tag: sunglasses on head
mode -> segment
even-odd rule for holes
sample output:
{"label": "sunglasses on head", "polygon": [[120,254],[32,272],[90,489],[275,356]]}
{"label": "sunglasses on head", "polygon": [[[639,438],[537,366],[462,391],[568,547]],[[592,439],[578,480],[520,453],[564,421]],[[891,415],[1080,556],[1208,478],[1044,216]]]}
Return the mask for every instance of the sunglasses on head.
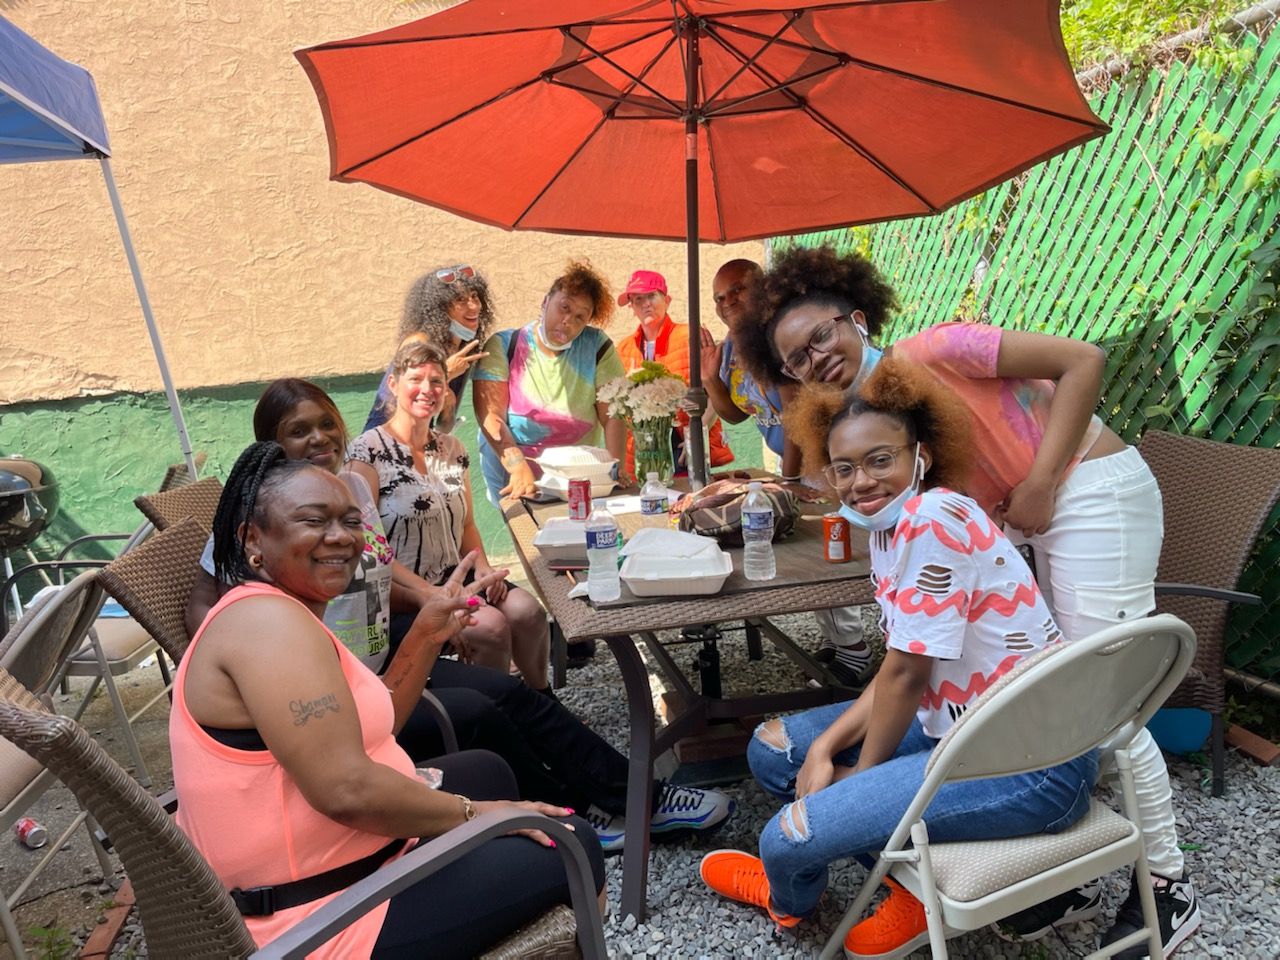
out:
{"label": "sunglasses on head", "polygon": [[464,279],[470,279],[475,277],[475,271],[472,266],[464,264],[460,264],[453,267],[435,271],[435,276],[444,283],[449,284]]}

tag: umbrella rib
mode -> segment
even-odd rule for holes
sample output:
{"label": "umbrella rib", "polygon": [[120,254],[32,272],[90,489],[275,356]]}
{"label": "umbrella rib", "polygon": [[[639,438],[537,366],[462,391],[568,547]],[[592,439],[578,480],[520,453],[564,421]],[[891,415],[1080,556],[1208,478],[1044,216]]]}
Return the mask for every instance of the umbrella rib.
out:
{"label": "umbrella rib", "polygon": [[[794,101],[798,107],[841,142],[864,158],[904,190],[909,193],[927,207],[930,212],[937,212],[941,209],[935,205],[873,155],[868,150],[790,90],[779,87],[779,92]],[[722,46],[730,55],[743,59],[743,53],[721,38],[716,31],[708,31],[707,35]],[[749,68],[766,82],[778,86],[779,82],[761,66],[757,64]]]}
{"label": "umbrella rib", "polygon": [[801,15],[799,11],[793,11],[779,30],[751,56],[749,60],[741,64],[739,68],[713,93],[705,97],[704,103],[708,104],[712,103],[757,60],[780,39],[783,33],[790,29]]}
{"label": "umbrella rib", "polygon": [[[546,74],[539,75],[515,85],[474,106],[371,156],[336,173],[334,177],[348,177],[363,167],[436,132],[453,123],[465,118],[475,112],[489,106],[505,97],[512,95],[544,79]],[[659,30],[609,49],[613,52],[641,39],[659,35],[665,31]],[[669,39],[657,56],[664,55],[672,43]],[[583,60],[576,60],[571,64],[566,65],[562,69],[581,64]],[[547,77],[548,82],[555,82],[567,85]]]}
{"label": "umbrella rib", "polygon": [[792,86],[825,74],[840,68],[844,64],[836,63],[815,70],[805,74],[778,83],[769,89],[731,99],[710,109],[704,108],[704,115],[710,117],[724,113],[730,108],[776,93],[785,92]]}
{"label": "umbrella rib", "polygon": [[[612,109],[608,111],[604,111],[594,129],[588,134],[554,174],[521,212],[511,223],[514,230],[560,178],[611,117]],[[640,73],[640,77],[647,75],[670,49],[677,39],[674,33]],[[624,96],[632,91],[626,90]]]}
{"label": "umbrella rib", "polygon": [[[1097,124],[1063,113],[972,88],[925,76],[849,55],[825,51],[802,44],[791,44],[784,40],[778,40],[779,45],[785,45],[842,58],[841,66],[854,65],[955,92],[972,95],[976,97],[1089,127],[1096,128]],[[768,40],[769,35],[738,26],[725,24],[717,27],[757,39]]]}
{"label": "umbrella rib", "polygon": [[[560,78],[552,78],[548,82],[562,87],[580,92],[589,96],[603,98],[612,101],[615,106],[625,104],[635,105],[645,103],[641,100],[630,100],[625,93],[616,93],[611,94],[582,85],[572,83]],[[677,119],[683,114],[679,113],[668,113],[664,114],[656,114],[647,119]]]}
{"label": "umbrella rib", "polygon": [[668,105],[678,114],[682,113],[681,107],[649,84],[609,58],[606,54],[596,50],[584,40],[574,36],[573,39],[584,49],[591,53],[598,59],[608,64],[628,78],[635,84],[641,86]]}

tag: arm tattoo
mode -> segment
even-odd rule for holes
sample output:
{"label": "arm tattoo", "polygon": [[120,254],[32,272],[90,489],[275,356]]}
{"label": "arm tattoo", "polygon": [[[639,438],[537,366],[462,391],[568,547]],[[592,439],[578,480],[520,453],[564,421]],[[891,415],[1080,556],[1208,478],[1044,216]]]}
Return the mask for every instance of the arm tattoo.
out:
{"label": "arm tattoo", "polygon": [[292,700],[289,704],[290,710],[294,717],[294,726],[304,726],[311,718],[319,718],[330,712],[335,713],[339,712],[340,708],[335,694],[331,692],[312,700]]}

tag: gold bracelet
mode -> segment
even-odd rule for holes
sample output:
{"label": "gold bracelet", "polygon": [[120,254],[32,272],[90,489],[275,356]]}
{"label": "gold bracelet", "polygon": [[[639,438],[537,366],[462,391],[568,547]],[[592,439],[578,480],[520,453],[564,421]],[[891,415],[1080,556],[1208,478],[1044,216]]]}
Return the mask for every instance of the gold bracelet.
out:
{"label": "gold bracelet", "polygon": [[458,799],[461,801],[463,808],[464,822],[468,822],[475,819],[478,814],[473,802],[469,797],[463,795],[457,794]]}

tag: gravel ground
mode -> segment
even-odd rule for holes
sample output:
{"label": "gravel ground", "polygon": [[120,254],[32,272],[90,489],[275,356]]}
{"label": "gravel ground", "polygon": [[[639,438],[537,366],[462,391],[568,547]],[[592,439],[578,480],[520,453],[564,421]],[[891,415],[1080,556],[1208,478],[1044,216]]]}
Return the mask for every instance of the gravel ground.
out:
{"label": "gravel ground", "polygon": [[[759,831],[776,810],[776,803],[749,780],[723,788],[737,803],[736,816],[716,835],[653,848],[648,895],[651,916],[643,925],[619,915],[622,858],[607,859],[610,906],[605,932],[611,957],[794,958],[815,956],[862,882],[863,871],[854,863],[832,869],[831,886],[814,919],[791,931],[779,932],[761,911],[719,898],[704,888],[696,872],[699,859],[707,850],[728,847],[754,851]],[[1183,758],[1171,758],[1170,767],[1181,841],[1190,848],[1187,862],[1201,898],[1202,930],[1178,951],[1179,960],[1213,957],[1237,960],[1271,960],[1280,956],[1280,848],[1275,824],[1280,806],[1280,768],[1263,768],[1232,752],[1227,763],[1227,796],[1212,799],[1205,784],[1206,768]],[[603,643],[591,665],[572,672],[560,698],[625,753],[627,717],[617,666]],[[1035,944],[1010,945],[986,930],[949,942],[955,958],[1066,958],[1086,955],[1124,894],[1124,878],[1117,876],[1109,883],[1104,912],[1097,923],[1086,923]],[[767,646],[764,661],[748,662],[743,642],[732,637],[720,645],[727,694],[784,689],[800,680],[795,667]],[[118,960],[147,956],[135,912],[111,955]],[[816,647],[817,631],[811,615],[778,618],[779,625],[792,636]],[[673,647],[676,660],[689,668],[696,646]],[[656,706],[661,680],[651,667]]]}

